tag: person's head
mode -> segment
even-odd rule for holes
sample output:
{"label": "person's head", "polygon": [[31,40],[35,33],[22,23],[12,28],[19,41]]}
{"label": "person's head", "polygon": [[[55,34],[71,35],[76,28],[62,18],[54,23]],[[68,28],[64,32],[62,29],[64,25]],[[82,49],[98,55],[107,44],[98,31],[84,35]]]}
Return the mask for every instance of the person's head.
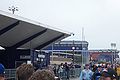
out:
{"label": "person's head", "polygon": [[111,68],[111,64],[109,63],[107,63],[107,68]]}
{"label": "person's head", "polygon": [[68,65],[66,61],[64,65]]}
{"label": "person's head", "polygon": [[100,80],[112,80],[112,76],[107,72],[106,71],[102,72]]}
{"label": "person's head", "polygon": [[105,77],[105,80],[112,80],[111,77]]}
{"label": "person's head", "polygon": [[106,64],[102,64],[102,68],[106,68]]}
{"label": "person's head", "polygon": [[54,75],[51,71],[47,70],[37,70],[37,71],[33,73],[33,75],[27,80],[55,80],[55,76]]}
{"label": "person's head", "polygon": [[111,77],[101,77],[100,80],[112,80]]}
{"label": "person's head", "polygon": [[0,65],[0,80],[4,80],[5,71],[5,67],[1,64]]}
{"label": "person's head", "polygon": [[85,69],[89,69],[89,64],[85,64]]}
{"label": "person's head", "polygon": [[23,64],[17,68],[16,72],[16,76],[17,80],[28,80],[28,78],[32,75],[34,71],[34,67],[30,64]]}
{"label": "person's head", "polygon": [[102,66],[98,65],[97,69],[99,70],[97,71],[101,71],[102,70]]}
{"label": "person's head", "polygon": [[61,63],[60,66],[63,66],[63,63]]}

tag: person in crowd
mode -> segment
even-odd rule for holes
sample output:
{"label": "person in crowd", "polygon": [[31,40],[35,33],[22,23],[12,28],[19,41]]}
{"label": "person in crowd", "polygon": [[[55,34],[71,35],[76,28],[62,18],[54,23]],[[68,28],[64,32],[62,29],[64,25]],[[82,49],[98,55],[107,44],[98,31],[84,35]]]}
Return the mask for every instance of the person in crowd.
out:
{"label": "person in crowd", "polygon": [[113,80],[112,77],[108,72],[104,71],[103,71],[99,80]]}
{"label": "person in crowd", "polygon": [[0,80],[5,80],[5,68],[0,62]]}
{"label": "person in crowd", "polygon": [[48,65],[46,70],[50,71],[55,77],[55,80],[60,80],[60,76],[59,78],[56,74],[58,73],[55,74],[54,70],[54,66],[50,65]]}
{"label": "person in crowd", "polygon": [[118,80],[117,72],[113,69],[111,64],[109,63],[106,64],[107,70],[107,72],[112,76],[114,77],[112,78]]}
{"label": "person in crowd", "polygon": [[75,67],[73,63],[71,63],[70,66],[70,73],[71,77],[75,77]]}
{"label": "person in crowd", "polygon": [[92,71],[95,72],[97,70],[97,66],[95,65],[93,65]]}
{"label": "person in crowd", "polygon": [[61,63],[58,68],[59,79],[60,78],[64,77],[63,76],[63,63]]}
{"label": "person in crowd", "polygon": [[94,73],[92,77],[92,80],[99,80],[100,76],[101,78],[102,70],[102,66],[98,65],[97,69]]}
{"label": "person in crowd", "polygon": [[37,70],[37,71],[33,73],[33,75],[27,80],[55,80],[55,76],[54,75],[51,71],[47,70]]}
{"label": "person in crowd", "polygon": [[67,80],[69,80],[69,74],[70,68],[68,64],[67,63],[66,61],[64,65],[65,71],[65,75],[67,78]]}
{"label": "person in crowd", "polygon": [[93,73],[89,68],[89,64],[85,64],[85,69],[82,70],[80,76],[80,80],[92,80],[92,77]]}
{"label": "person in crowd", "polygon": [[28,80],[31,75],[32,75],[34,71],[34,67],[30,64],[25,64],[25,63],[21,65],[16,69],[16,76],[17,80]]}
{"label": "person in crowd", "polygon": [[118,78],[119,80],[120,78],[120,65],[118,63],[116,69],[116,70]]}
{"label": "person in crowd", "polygon": [[57,64],[54,64],[53,69],[55,76],[57,76]]}
{"label": "person in crowd", "polygon": [[115,64],[113,64],[112,67],[112,69],[116,71],[116,69],[117,65]]}

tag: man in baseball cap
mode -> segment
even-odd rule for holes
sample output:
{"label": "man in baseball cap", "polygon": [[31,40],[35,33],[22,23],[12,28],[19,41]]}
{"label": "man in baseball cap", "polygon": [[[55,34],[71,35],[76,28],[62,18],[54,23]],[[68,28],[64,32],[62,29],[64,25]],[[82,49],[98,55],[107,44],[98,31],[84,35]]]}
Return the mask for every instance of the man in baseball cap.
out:
{"label": "man in baseball cap", "polygon": [[[85,69],[82,70],[80,74],[80,80],[91,80],[92,78],[93,73],[89,68],[89,64],[85,64]],[[84,75],[85,74],[87,75]]]}
{"label": "man in baseball cap", "polygon": [[4,66],[0,63],[0,80],[5,80],[4,73],[5,75],[5,70]]}

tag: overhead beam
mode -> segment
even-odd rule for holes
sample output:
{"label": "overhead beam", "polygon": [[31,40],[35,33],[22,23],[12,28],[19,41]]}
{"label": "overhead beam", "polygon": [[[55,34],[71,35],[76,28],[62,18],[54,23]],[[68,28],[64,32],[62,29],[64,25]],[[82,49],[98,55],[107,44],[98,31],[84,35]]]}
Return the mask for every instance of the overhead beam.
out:
{"label": "overhead beam", "polygon": [[6,32],[10,30],[19,24],[20,21],[18,21],[6,27],[1,30],[0,31],[0,36]]}
{"label": "overhead beam", "polygon": [[37,50],[41,49],[46,46],[55,41],[64,36],[64,34],[63,34],[59,36],[54,38],[51,40],[42,44],[39,46],[34,49],[38,49]]}
{"label": "overhead beam", "polygon": [[17,48],[21,46],[35,38],[41,35],[47,31],[47,29],[45,29],[41,31],[25,39],[19,42],[12,46],[10,47]]}

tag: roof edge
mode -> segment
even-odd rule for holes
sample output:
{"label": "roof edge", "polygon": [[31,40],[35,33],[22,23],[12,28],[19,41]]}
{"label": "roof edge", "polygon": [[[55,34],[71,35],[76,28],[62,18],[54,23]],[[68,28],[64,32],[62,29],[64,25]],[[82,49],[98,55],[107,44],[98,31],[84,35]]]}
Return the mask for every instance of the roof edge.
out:
{"label": "roof edge", "polygon": [[20,20],[21,21],[22,21],[34,24],[35,25],[39,26],[53,30],[63,33],[69,36],[73,35],[73,33],[72,32],[64,31],[55,27],[50,26],[39,22],[37,21],[32,20],[24,17],[20,16],[7,12],[0,10],[0,14],[5,16],[9,17]]}

